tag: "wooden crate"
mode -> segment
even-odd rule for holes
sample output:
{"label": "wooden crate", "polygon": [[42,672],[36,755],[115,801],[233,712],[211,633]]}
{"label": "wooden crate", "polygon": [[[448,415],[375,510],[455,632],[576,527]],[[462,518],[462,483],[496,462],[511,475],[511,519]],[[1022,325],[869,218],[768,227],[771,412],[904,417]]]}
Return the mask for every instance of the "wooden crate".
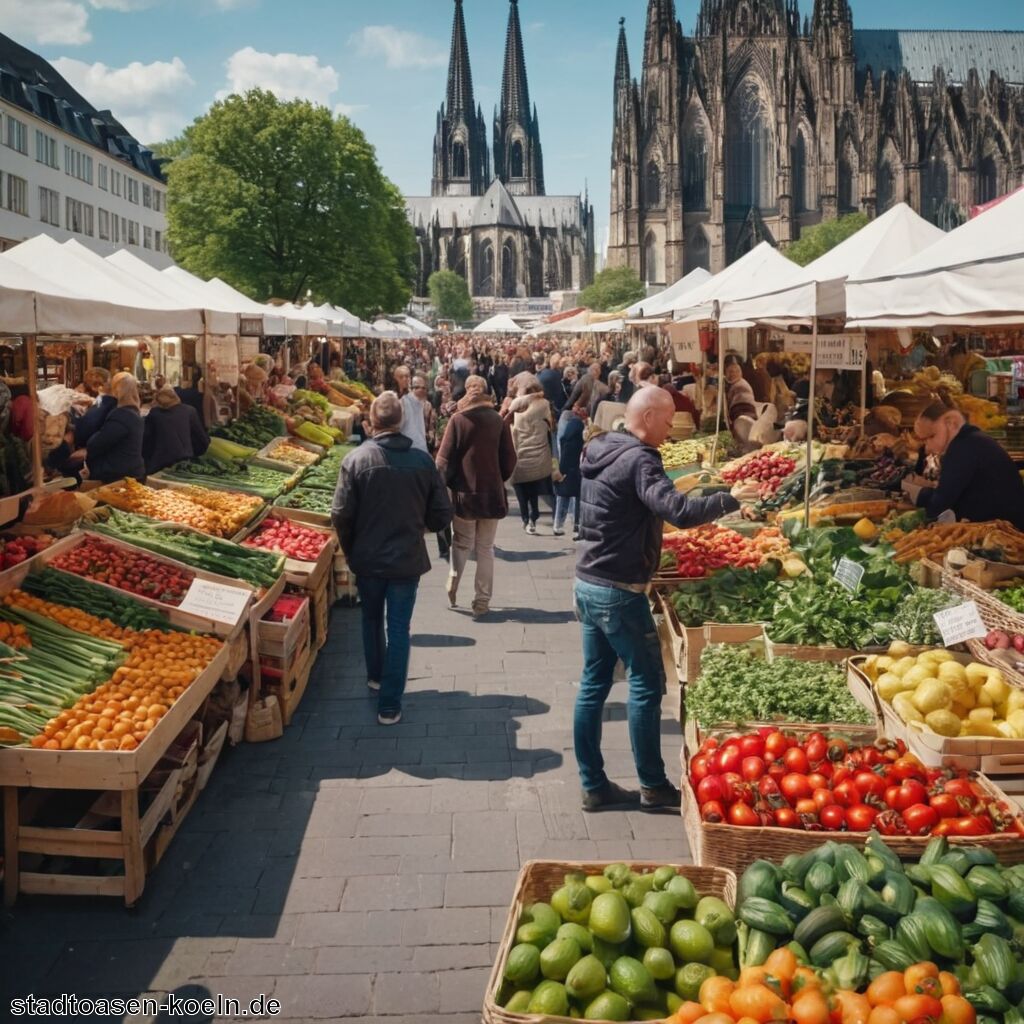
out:
{"label": "wooden crate", "polygon": [[261,669],[263,693],[276,695],[281,709],[282,719],[285,726],[289,725],[306,690],[317,653],[307,638],[306,642],[287,659],[273,663],[276,659],[262,658],[263,664]]}
{"label": "wooden crate", "polygon": [[312,634],[310,601],[306,598],[297,614],[292,618],[283,622],[273,622],[262,619],[257,623],[257,650],[260,656],[276,658],[286,661],[308,644]]}
{"label": "wooden crate", "polygon": [[[141,897],[148,865],[153,868],[189,809],[181,803],[181,783],[185,768],[171,770],[146,809],[142,810],[139,796],[147,779],[189,722],[195,717],[222,675],[228,649],[223,646],[205,671],[187,688],[141,744],[134,751],[55,751],[25,747],[0,748],[0,779],[4,800],[5,904],[12,905],[20,893],[119,896],[130,907]],[[36,813],[46,798],[41,790],[93,791],[103,794],[101,808],[116,808],[120,828],[96,828],[91,817],[82,828],[52,827],[35,824]],[[123,873],[114,875],[86,875],[47,873],[20,869],[22,854],[113,860],[123,863]],[[170,831],[164,831],[155,853],[148,847],[173,806],[175,810]]]}
{"label": "wooden crate", "polygon": [[333,574],[334,580],[335,600],[353,604],[357,599],[358,595],[355,577],[348,564],[343,551],[339,547],[334,560]]}
{"label": "wooden crate", "polygon": [[[303,525],[323,535],[326,543],[314,563],[290,558],[285,558],[285,580],[290,585],[305,589],[312,589],[331,573],[339,547],[336,535],[332,528],[314,526],[304,523]],[[298,522],[294,517],[282,514],[291,510],[276,507],[267,517]],[[250,532],[250,538],[255,531]]]}
{"label": "wooden crate", "polygon": [[[279,470],[302,470],[306,468],[286,460],[274,458],[273,451],[283,442],[288,442],[316,455],[319,462],[327,450],[323,447],[293,436],[282,436],[274,439],[257,452],[249,461],[254,465]],[[309,465],[316,465],[315,461]]]}
{"label": "wooden crate", "polygon": [[[504,972],[509,952],[516,943],[515,936],[522,914],[528,906],[537,901],[547,902],[551,896],[562,884],[566,873],[579,872],[588,875],[600,875],[607,866],[606,862],[558,862],[531,860],[522,866],[484,998],[482,1017],[484,1024],[572,1024],[571,1017],[523,1015],[506,1012],[498,1003],[499,994],[503,986]],[[731,908],[735,908],[737,893],[737,877],[734,872],[720,867],[699,867],[673,864],[678,874],[689,879],[701,896],[717,896]],[[626,865],[635,872],[652,871],[663,864],[647,862],[631,862]]]}

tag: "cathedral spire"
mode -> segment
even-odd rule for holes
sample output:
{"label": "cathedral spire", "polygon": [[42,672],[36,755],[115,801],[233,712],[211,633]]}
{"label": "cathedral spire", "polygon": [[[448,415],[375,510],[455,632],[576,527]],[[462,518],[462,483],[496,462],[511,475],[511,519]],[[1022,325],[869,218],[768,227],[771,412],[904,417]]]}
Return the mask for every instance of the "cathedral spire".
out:
{"label": "cathedral spire", "polygon": [[463,0],[455,0],[455,13],[453,27],[447,89],[447,111],[450,116],[465,114],[472,116],[474,109],[474,98],[472,76],[463,10]]}
{"label": "cathedral spire", "polygon": [[631,83],[631,75],[625,24],[626,19],[622,17],[619,22],[620,27],[616,60],[615,81],[615,93],[617,98],[621,90],[629,88]]}
{"label": "cathedral spire", "polygon": [[853,57],[853,21],[851,9],[847,0],[815,0],[811,24],[811,35],[820,53],[838,57]]}
{"label": "cathedral spire", "polygon": [[645,39],[645,65],[659,62],[664,59],[662,45],[666,35],[673,39],[676,27],[676,18],[674,0],[649,0],[647,16],[647,23]]}
{"label": "cathedral spire", "polygon": [[494,160],[495,174],[508,188],[513,195],[544,195],[544,180],[542,154],[536,108],[531,106],[519,13],[518,0],[510,0],[510,8],[500,106],[495,119],[494,132]]}
{"label": "cathedral spire", "polygon": [[472,76],[463,9],[463,0],[455,0],[451,50],[445,102],[440,111],[434,145],[434,170],[432,184],[432,195],[484,195],[490,180],[490,165],[485,123],[474,98]]}

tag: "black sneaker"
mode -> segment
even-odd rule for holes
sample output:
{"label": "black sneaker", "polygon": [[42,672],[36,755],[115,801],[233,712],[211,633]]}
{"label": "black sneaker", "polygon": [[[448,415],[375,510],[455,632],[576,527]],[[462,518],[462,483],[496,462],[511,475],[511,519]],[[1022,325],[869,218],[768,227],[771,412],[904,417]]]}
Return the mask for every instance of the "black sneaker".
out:
{"label": "black sneaker", "polygon": [[595,813],[613,810],[624,810],[635,809],[638,804],[638,796],[635,792],[627,790],[610,781],[595,790],[582,790],[582,811],[589,813]]}
{"label": "black sneaker", "polygon": [[677,813],[681,807],[681,793],[675,786],[668,782],[661,786],[650,788],[641,786],[641,800],[640,807],[642,811],[650,813]]}

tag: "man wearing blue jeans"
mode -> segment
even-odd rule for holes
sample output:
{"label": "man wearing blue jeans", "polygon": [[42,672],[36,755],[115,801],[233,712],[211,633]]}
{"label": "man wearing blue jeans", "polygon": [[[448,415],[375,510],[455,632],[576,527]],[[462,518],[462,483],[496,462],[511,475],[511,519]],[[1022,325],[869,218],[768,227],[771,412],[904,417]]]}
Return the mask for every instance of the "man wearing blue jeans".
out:
{"label": "man wearing blue jeans", "polygon": [[361,601],[363,642],[369,689],[378,693],[378,723],[391,726],[401,721],[401,704],[407,680],[410,651],[410,627],[420,577],[431,570],[424,535],[446,529],[453,521],[448,493],[429,454],[414,448],[411,439],[401,433],[403,406],[395,392],[385,392],[372,403],[370,414],[373,437],[347,456],[342,463],[332,508],[332,520],[350,568],[355,575]]}
{"label": "man wearing blue jeans", "polygon": [[676,491],[666,475],[657,449],[670,434],[675,408],[671,396],[661,388],[640,388],[626,406],[626,433],[608,433],[592,439],[583,453],[579,550],[574,591],[576,612],[582,627],[584,668],[575,708],[574,743],[581,781],[583,811],[591,812],[636,807],[638,796],[608,780],[600,747],[604,704],[610,692],[617,660],[623,661],[629,685],[628,722],[631,745],[640,786],[639,809],[651,812],[674,811],[680,807],[680,791],[668,780],[661,752],[661,701],[666,683],[658,638],[647,594],[660,557],[663,520],[682,528],[710,522],[740,506],[729,494],[691,499]]}

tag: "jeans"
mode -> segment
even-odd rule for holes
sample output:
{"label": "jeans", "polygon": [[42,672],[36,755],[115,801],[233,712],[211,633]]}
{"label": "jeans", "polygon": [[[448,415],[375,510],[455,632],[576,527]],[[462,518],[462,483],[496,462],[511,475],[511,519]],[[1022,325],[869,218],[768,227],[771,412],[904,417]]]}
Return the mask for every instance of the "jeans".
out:
{"label": "jeans", "polygon": [[499,519],[466,520],[456,516],[453,522],[454,531],[448,587],[453,594],[457,591],[471,552],[476,555],[475,591],[472,609],[475,613],[486,613],[489,609],[493,588],[494,564],[494,546]]}
{"label": "jeans", "polygon": [[368,679],[379,682],[378,711],[383,714],[400,711],[407,680],[410,655],[410,627],[420,579],[388,579],[359,576],[356,581],[361,603],[363,643]]}
{"label": "jeans", "polygon": [[540,515],[539,503],[542,481],[535,481],[526,483],[517,483],[513,485],[516,496],[520,509],[520,513],[523,523],[531,522],[536,523]]}
{"label": "jeans", "polygon": [[625,667],[629,686],[628,725],[633,756],[641,787],[654,788],[668,782],[661,752],[661,703],[665,685],[665,675],[658,636],[647,596],[576,580],[574,593],[576,612],[582,628],[584,667],[574,715],[574,745],[582,785],[585,790],[599,789],[608,781],[600,748],[604,705],[611,689],[616,662],[621,659]]}
{"label": "jeans", "polygon": [[574,526],[578,526],[578,500],[574,497],[565,497],[558,495],[556,499],[554,518],[554,528],[556,531],[563,528],[567,516],[571,513],[574,522]]}

